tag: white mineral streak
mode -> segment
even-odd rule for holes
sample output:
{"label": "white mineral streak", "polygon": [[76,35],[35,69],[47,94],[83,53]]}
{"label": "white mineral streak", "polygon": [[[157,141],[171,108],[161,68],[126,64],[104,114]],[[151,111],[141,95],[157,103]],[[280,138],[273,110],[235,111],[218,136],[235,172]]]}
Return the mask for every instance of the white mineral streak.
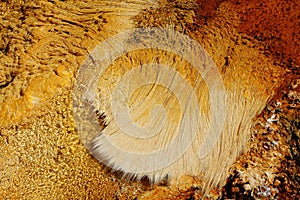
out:
{"label": "white mineral streak", "polygon": [[[224,181],[229,167],[246,148],[251,120],[262,107],[262,100],[253,98],[247,94],[253,90],[247,91],[241,81],[241,74],[233,72],[225,78],[220,76],[216,66],[209,56],[196,41],[174,31],[165,29],[139,30],[134,28],[131,17],[137,14],[142,9],[152,5],[149,1],[128,1],[118,4],[107,1],[107,6],[104,10],[118,9],[118,14],[111,14],[113,18],[121,24],[118,36],[112,36],[101,42],[89,56],[80,69],[76,81],[74,92],[74,113],[77,128],[83,142],[95,157],[100,161],[115,170],[121,170],[127,175],[140,179],[145,176],[149,177],[151,181],[157,182],[167,176],[172,179],[185,174],[202,177],[204,185],[203,190],[208,190]],[[138,52],[149,48],[172,52],[173,56],[167,57],[172,54],[162,54],[148,63],[143,64],[128,57],[126,53],[134,51]],[[109,124],[104,130],[100,129],[95,113],[95,109],[105,113]],[[189,66],[196,69],[193,79],[182,74],[183,69],[190,70]],[[120,66],[114,63],[120,56],[123,60]],[[223,79],[232,85],[224,89]],[[189,65],[180,60],[176,60],[178,56],[189,62]],[[140,53],[145,59],[147,54]]]}

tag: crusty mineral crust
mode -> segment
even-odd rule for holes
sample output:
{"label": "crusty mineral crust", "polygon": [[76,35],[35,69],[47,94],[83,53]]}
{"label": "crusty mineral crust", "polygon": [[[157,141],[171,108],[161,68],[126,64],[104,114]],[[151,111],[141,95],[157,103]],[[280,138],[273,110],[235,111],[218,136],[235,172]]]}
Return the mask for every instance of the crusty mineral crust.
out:
{"label": "crusty mineral crust", "polygon": [[[266,56],[257,55],[256,59],[248,60],[250,65],[263,67],[274,63],[287,63],[278,68],[279,72],[274,77],[274,84],[286,82],[279,78],[282,74],[281,70],[293,73],[300,73],[295,65],[299,65],[299,26],[290,23],[299,16],[299,3],[293,1],[283,4],[278,1],[262,1],[264,8],[272,11],[270,16],[255,2],[251,4],[215,1],[211,4],[198,1],[201,9],[210,8],[204,12],[197,10],[197,2],[189,1],[185,4],[178,1],[161,1],[165,8],[139,1],[137,3],[116,5],[110,1],[46,1],[42,0],[26,1],[0,1],[0,4],[0,165],[0,199],[100,199],[133,199],[138,196],[147,199],[196,199],[201,197],[201,180],[193,177],[184,177],[171,185],[161,184],[154,187],[132,181],[121,180],[92,158],[81,144],[74,126],[71,103],[72,84],[78,68],[92,49],[105,38],[118,32],[138,25],[124,23],[143,9],[152,12],[153,17],[148,19],[153,25],[159,25],[157,19],[167,17],[166,4],[171,12],[171,20],[162,22],[169,23],[179,30],[184,30],[191,34],[203,32],[202,43],[216,47],[208,52],[215,56],[217,65],[225,71],[234,64],[245,63],[249,55],[245,52],[260,52]],[[232,168],[232,175],[228,174],[227,184],[222,189],[218,188],[210,194],[211,199],[223,198],[254,197],[258,198],[299,199],[299,144],[299,85],[299,78],[291,75],[288,83],[277,90],[278,94],[269,102],[261,115],[255,120],[249,152],[242,156]],[[274,105],[277,101],[281,102],[279,122],[272,122],[271,127],[277,131],[270,131],[260,125],[265,125],[268,119],[273,120]],[[250,8],[255,8],[251,15],[244,14]],[[274,166],[271,172],[266,170],[266,166]],[[206,13],[197,18],[195,15],[200,12]],[[227,41],[226,45],[222,45],[217,41]],[[241,25],[236,19],[245,20]],[[272,163],[271,153],[276,163]],[[109,8],[102,10],[107,4]],[[269,189],[272,193],[267,197]],[[257,27],[254,24],[263,24]]]}

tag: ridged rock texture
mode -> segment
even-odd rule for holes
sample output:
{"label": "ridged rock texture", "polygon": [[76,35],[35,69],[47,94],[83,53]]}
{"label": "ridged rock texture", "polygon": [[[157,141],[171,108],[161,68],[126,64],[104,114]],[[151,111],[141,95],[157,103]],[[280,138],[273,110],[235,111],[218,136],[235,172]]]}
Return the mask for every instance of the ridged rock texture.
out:
{"label": "ridged rock texture", "polygon": [[[61,1],[55,0],[12,1],[0,2],[0,146],[0,199],[135,199],[201,199],[205,195],[207,199],[228,198],[284,198],[297,199],[300,195],[297,190],[299,167],[299,115],[299,4],[296,0],[284,3],[276,0],[270,1],[197,1],[162,0],[158,1],[137,0],[127,1]],[[78,70],[93,50],[102,42],[116,34],[133,29],[150,27],[169,28],[185,34],[196,41],[205,49],[216,65],[222,78],[227,94],[227,106],[225,122],[220,137],[213,150],[207,157],[199,161],[188,153],[174,163],[165,171],[155,171],[149,176],[150,182],[163,179],[168,174],[168,179],[152,185],[140,174],[131,174],[125,177],[136,177],[142,181],[125,179],[118,173],[99,162],[91,156],[81,141],[74,121],[72,99],[74,85]],[[113,121],[109,104],[109,98],[118,78],[123,76],[133,65],[153,62],[170,65],[199,92],[197,97],[203,102],[200,106],[205,114],[211,109],[207,99],[209,92],[205,84],[196,84],[201,77],[187,62],[178,55],[159,50],[139,50],[125,54],[114,61],[99,81],[95,114],[99,109],[99,125],[103,128],[103,134]],[[131,107],[139,106],[140,97],[147,98],[141,109],[131,115],[137,123],[144,125],[149,121],[149,112],[154,104],[161,102],[167,109],[166,114],[176,125],[179,107],[169,107],[160,97],[168,97],[173,103],[179,101],[171,92],[158,85],[152,91],[152,86],[141,88],[135,92],[129,101]],[[128,149],[146,151],[168,142],[168,138],[173,136],[171,132],[166,132],[167,137],[160,141],[145,142],[124,137],[121,142],[130,139]],[[109,151],[102,161],[114,169],[109,162]],[[122,164],[114,168],[122,172]],[[137,160],[133,165],[145,164]],[[195,141],[192,148],[200,145]]]}

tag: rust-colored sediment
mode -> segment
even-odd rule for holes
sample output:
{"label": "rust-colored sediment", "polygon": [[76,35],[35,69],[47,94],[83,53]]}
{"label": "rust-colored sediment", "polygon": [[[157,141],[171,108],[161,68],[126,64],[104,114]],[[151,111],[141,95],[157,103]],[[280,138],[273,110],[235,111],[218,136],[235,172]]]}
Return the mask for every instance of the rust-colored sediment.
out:
{"label": "rust-colored sediment", "polygon": [[[235,13],[240,19],[238,26],[239,31],[246,34],[263,43],[261,46],[264,52],[273,56],[280,64],[279,60],[293,68],[296,65],[300,66],[300,4],[298,0],[288,1],[274,0],[270,1],[266,0],[255,0],[251,1],[245,0],[229,0],[232,4],[231,6],[235,9]],[[219,5],[225,0],[218,0],[208,1],[196,0],[198,7],[195,13],[195,17],[199,24],[206,23],[208,19],[214,18]]]}
{"label": "rust-colored sediment", "polygon": [[234,6],[241,21],[239,28],[240,31],[249,35],[262,42],[264,47],[264,51],[270,52],[274,57],[275,59],[279,59],[286,64],[293,65],[300,65],[300,3],[296,0],[289,1],[273,0],[272,1],[266,0],[251,0],[253,1],[241,0],[237,1],[233,0]]}
{"label": "rust-colored sediment", "polygon": [[215,0],[207,1],[199,0],[195,0],[196,3],[198,7],[195,10],[195,18],[197,19],[197,23],[203,24],[207,22],[207,20],[211,18],[216,14],[218,6],[221,5],[219,4],[223,2],[226,0]]}

